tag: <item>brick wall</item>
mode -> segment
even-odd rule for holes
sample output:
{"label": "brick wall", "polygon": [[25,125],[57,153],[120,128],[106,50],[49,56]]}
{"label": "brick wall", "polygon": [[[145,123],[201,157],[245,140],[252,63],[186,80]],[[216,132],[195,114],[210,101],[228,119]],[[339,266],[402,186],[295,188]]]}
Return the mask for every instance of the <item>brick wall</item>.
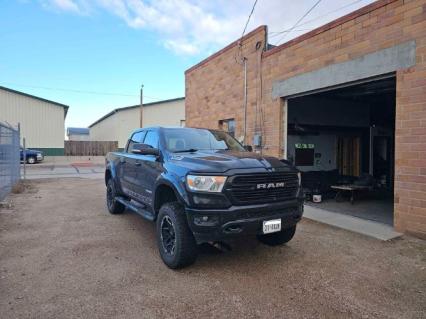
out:
{"label": "brick wall", "polygon": [[277,156],[283,156],[284,131],[283,118],[283,99],[272,99],[272,83],[303,73],[313,71],[331,64],[346,61],[411,40],[416,40],[416,65],[411,68],[397,71],[395,182],[395,228],[400,231],[415,233],[419,236],[426,237],[426,0],[381,0],[271,50],[265,52],[266,26],[259,27],[243,38],[240,50],[239,41],[235,42],[186,71],[186,121],[188,126],[218,127],[218,119],[236,118],[236,136],[242,136],[244,115],[243,100],[243,65],[236,62],[242,56],[247,58],[248,99],[247,140],[250,144],[254,133],[259,132],[264,136],[263,152]]}

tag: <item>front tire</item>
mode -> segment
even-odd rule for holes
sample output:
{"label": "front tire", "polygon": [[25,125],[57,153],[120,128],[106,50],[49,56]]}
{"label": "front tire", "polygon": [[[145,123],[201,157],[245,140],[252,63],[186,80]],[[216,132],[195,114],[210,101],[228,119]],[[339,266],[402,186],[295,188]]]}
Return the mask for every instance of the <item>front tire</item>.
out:
{"label": "front tire", "polygon": [[35,157],[32,156],[27,158],[27,163],[30,164],[35,164],[36,162],[36,161]]}
{"label": "front tire", "polygon": [[279,232],[257,236],[258,240],[264,244],[271,246],[276,246],[284,244],[288,242],[294,237],[296,230],[296,226],[292,226],[292,227],[282,230]]}
{"label": "front tire", "polygon": [[160,255],[164,263],[171,269],[176,269],[191,265],[195,262],[197,255],[197,247],[195,239],[188,225],[183,207],[178,202],[170,202],[172,203],[167,203],[162,206],[158,215],[156,225],[156,233]]}
{"label": "front tire", "polygon": [[106,197],[106,202],[108,210],[111,214],[120,214],[125,211],[126,206],[121,203],[117,201],[116,200],[117,193],[116,190],[115,184],[112,178],[108,179]]}

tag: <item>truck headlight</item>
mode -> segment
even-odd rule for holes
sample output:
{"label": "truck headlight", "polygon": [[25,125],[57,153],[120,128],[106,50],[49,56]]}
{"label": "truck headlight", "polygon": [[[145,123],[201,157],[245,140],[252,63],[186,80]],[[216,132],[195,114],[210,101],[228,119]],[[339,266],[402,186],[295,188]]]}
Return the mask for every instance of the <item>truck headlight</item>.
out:
{"label": "truck headlight", "polygon": [[301,185],[301,172],[298,172],[297,174],[298,180],[298,184],[300,188]]}
{"label": "truck headlight", "polygon": [[227,177],[223,176],[207,176],[191,175],[187,175],[187,184],[189,189],[193,191],[210,192],[221,192],[226,181]]}

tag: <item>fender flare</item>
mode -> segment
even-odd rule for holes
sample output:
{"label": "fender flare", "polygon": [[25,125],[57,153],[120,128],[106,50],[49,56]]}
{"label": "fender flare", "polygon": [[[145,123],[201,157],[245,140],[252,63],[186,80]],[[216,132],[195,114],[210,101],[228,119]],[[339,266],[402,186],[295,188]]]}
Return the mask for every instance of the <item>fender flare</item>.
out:
{"label": "fender flare", "polygon": [[181,182],[177,176],[167,174],[167,175],[163,174],[157,179],[154,190],[155,188],[153,199],[155,213],[159,210],[158,204],[158,200],[160,196],[160,190],[159,192],[161,186],[166,186],[172,189],[179,203],[186,207],[189,203],[189,201],[185,187],[185,185]]}
{"label": "fender flare", "polygon": [[107,184],[107,177],[108,171],[110,174],[112,179],[116,180],[116,173],[115,164],[114,166],[112,162],[107,162],[107,164],[105,168],[105,184]]}

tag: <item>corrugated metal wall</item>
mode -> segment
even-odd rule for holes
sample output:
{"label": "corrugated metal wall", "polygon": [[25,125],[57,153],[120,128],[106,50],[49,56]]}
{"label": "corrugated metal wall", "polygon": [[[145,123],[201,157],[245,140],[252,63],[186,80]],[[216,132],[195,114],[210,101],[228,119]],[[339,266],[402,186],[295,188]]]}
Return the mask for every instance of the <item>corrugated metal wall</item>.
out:
{"label": "corrugated metal wall", "polygon": [[163,126],[180,126],[181,120],[185,120],[185,100],[179,100],[177,101],[172,101],[165,103],[144,106],[143,111],[143,127],[156,126],[158,125]]}
{"label": "corrugated metal wall", "polygon": [[60,106],[22,95],[4,90],[0,88],[0,121],[6,121],[15,127],[19,122],[21,126],[21,143],[24,136],[26,139],[26,146],[29,148],[55,148],[64,149],[64,144],[65,126],[64,121],[65,109]]}
{"label": "corrugated metal wall", "polygon": [[[130,134],[134,130],[140,127],[140,109],[138,107],[134,108],[121,110],[108,117],[90,128],[90,139],[93,141],[118,141],[118,147],[123,148],[125,147]],[[180,100],[145,106],[143,110],[143,127],[156,126],[180,126],[181,120],[185,120],[185,105],[184,100]]]}
{"label": "corrugated metal wall", "polygon": [[118,148],[124,148],[127,142],[127,140],[130,134],[134,129],[139,128],[140,124],[139,108],[132,109],[128,109],[117,112],[98,123],[90,128],[90,139],[93,141],[118,141]]}

